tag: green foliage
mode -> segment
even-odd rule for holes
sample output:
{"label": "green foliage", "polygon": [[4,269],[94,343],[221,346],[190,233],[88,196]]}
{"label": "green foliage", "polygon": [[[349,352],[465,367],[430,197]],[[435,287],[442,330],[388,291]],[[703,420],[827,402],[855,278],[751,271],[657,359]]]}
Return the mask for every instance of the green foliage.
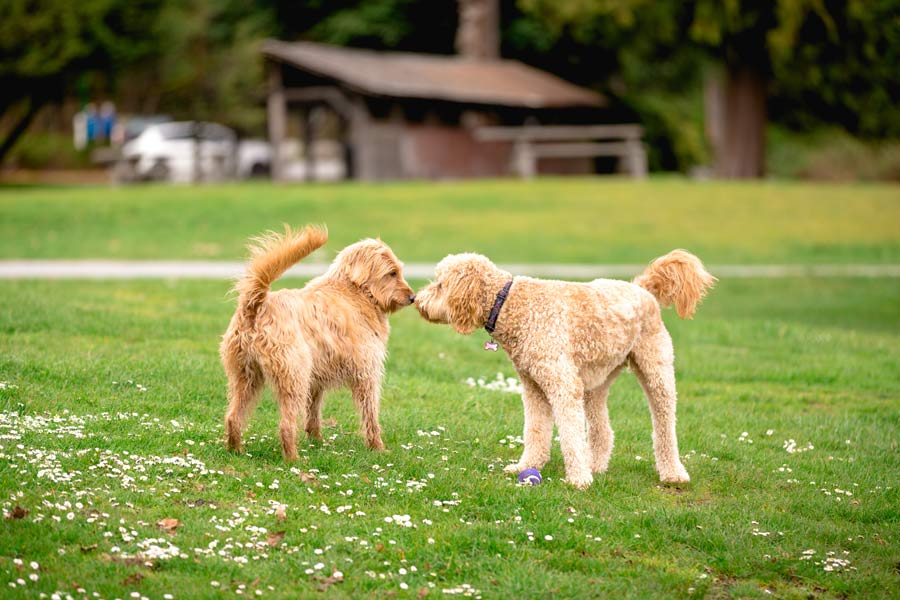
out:
{"label": "green foliage", "polygon": [[[645,0],[558,1],[552,0],[518,0],[523,12],[547,26],[545,31],[559,39],[569,36],[578,43],[594,47],[597,56],[613,61],[604,63],[604,77],[622,76],[625,97],[659,89],[680,93],[701,75],[706,60],[751,66],[770,77],[770,117],[788,126],[808,129],[824,123],[839,124],[853,133],[878,138],[900,137],[900,108],[895,101],[900,95],[900,71],[894,67],[900,59],[900,2],[896,0],[861,1],[825,0],[779,0],[775,2],[756,2],[749,0],[706,0],[649,2]],[[536,43],[548,48],[547,40],[539,36]]]}
{"label": "green foliage", "polygon": [[74,150],[70,136],[54,133],[34,133],[21,139],[10,154],[9,162],[20,168],[33,169],[44,169],[48,168],[59,169],[90,168],[91,164],[88,149],[81,151]]}
{"label": "green foliage", "polygon": [[768,131],[769,145],[767,170],[773,177],[811,179],[826,181],[900,181],[900,142],[894,140],[866,141],[849,135],[846,131],[836,128],[820,129],[810,133],[801,134],[779,127],[773,127]]}
{"label": "green foliage", "polygon": [[148,95],[160,111],[180,118],[203,119],[223,122],[246,133],[262,134],[264,122],[265,86],[259,44],[271,29],[271,14],[239,0],[194,0],[190,2],[168,2],[160,14],[158,31],[161,51],[158,58],[132,78],[134,85],[147,85],[140,80],[148,76],[154,83]]}
{"label": "green foliage", "polygon": [[[71,79],[84,70],[120,69],[151,54],[155,49],[152,25],[162,6],[164,0],[141,0],[137,2],[125,2],[113,0],[87,0],[76,2],[61,0],[7,0],[0,5],[0,88],[5,96],[16,93],[26,97],[30,91],[26,84],[30,81],[66,77]],[[7,89],[9,82],[26,82],[25,88],[14,90]]]}

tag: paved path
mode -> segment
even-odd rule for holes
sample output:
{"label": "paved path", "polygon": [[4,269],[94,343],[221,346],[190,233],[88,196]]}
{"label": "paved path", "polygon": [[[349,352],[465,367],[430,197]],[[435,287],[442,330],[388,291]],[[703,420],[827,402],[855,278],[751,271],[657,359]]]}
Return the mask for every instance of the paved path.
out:
{"label": "paved path", "polygon": [[[213,279],[232,279],[242,275],[246,264],[239,262],[211,261],[150,261],[60,260],[0,260],[0,279],[150,279],[154,278]],[[900,264],[869,265],[865,264],[824,265],[707,265],[708,271],[720,278],[784,278],[807,277],[900,277]],[[628,264],[504,264],[500,266],[515,274],[549,278],[576,279],[592,279],[602,277],[630,278],[643,271],[646,265]],[[433,277],[434,263],[407,263],[403,273],[409,279],[427,279]],[[289,270],[286,276],[309,277],[323,273],[328,265],[316,263],[302,263]]]}

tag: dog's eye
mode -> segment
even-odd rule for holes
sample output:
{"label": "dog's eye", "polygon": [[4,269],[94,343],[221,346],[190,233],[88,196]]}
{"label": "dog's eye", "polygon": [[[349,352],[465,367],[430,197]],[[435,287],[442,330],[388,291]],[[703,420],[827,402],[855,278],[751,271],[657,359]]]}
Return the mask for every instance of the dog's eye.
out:
{"label": "dog's eye", "polygon": [[397,277],[398,273],[396,270],[394,270],[390,272],[390,277]]}

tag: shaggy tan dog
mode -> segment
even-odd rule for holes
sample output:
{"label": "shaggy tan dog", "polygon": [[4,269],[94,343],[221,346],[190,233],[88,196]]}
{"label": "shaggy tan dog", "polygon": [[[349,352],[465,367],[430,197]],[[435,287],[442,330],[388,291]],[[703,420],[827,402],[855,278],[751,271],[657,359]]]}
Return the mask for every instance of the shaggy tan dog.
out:
{"label": "shaggy tan dog", "polygon": [[[580,489],[590,485],[594,472],[605,472],[614,446],[607,408],[607,393],[616,376],[628,365],[635,373],[647,397],[652,418],[656,467],[662,482],[689,482],[689,476],[679,458],[675,426],[676,398],[673,344],[660,315],[660,305],[675,304],[680,318],[690,318],[698,303],[715,281],[693,254],[678,249],[654,261],[633,283],[602,279],[587,283],[538,280],[530,277],[514,277],[478,254],[449,255],[436,266],[436,279],[417,295],[415,303],[420,313],[430,322],[449,323],[458,333],[467,334],[485,326],[513,361],[524,388],[524,451],[518,463],[507,466],[506,472],[517,472],[530,467],[540,469],[549,459],[554,420],[559,431],[567,481]],[[497,296],[512,281],[505,303]]]}
{"label": "shaggy tan dog", "polygon": [[297,421],[303,418],[308,437],[321,440],[321,406],[324,393],[331,388],[348,386],[361,418],[362,433],[370,449],[384,449],[379,422],[380,390],[389,331],[388,314],[412,303],[415,295],[401,274],[402,265],[386,243],[368,238],[342,249],[325,274],[311,281],[303,288],[269,292],[270,284],[294,264],[327,242],[327,230],[309,226],[297,233],[287,229],[284,235],[272,233],[256,240],[246,275],[237,284],[238,306],[219,348],[228,383],[229,406],[224,420],[228,448],[240,450],[242,431],[265,381],[271,384],[276,394],[281,414],[280,433],[285,460],[297,459]]}

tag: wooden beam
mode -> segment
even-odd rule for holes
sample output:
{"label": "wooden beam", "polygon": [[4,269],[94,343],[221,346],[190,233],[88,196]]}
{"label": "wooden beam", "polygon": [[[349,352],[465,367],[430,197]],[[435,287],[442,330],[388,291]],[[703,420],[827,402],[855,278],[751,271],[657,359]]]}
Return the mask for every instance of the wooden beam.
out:
{"label": "wooden beam", "polygon": [[581,157],[604,156],[617,156],[622,157],[627,156],[630,150],[629,144],[625,142],[587,143],[574,143],[553,143],[531,144],[533,154],[539,157]]}
{"label": "wooden beam", "polygon": [[344,118],[350,119],[353,112],[353,108],[351,103],[340,89],[334,86],[310,86],[306,87],[285,88],[284,95],[287,102],[299,102],[303,103],[316,102],[321,102],[329,105]]}
{"label": "wooden beam", "polygon": [[475,138],[483,141],[510,141],[521,140],[536,141],[565,140],[640,139],[643,134],[643,128],[636,124],[615,124],[611,125],[557,126],[550,125],[542,126],[500,127],[485,127],[474,129]]}

